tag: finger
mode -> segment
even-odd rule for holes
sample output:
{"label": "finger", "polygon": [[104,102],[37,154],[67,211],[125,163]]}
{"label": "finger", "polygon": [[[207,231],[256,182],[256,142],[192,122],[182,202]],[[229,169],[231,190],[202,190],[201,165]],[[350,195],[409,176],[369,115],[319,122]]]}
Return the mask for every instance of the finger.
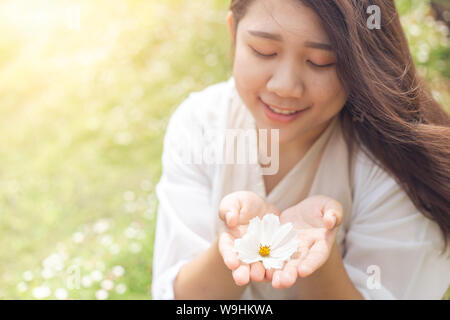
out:
{"label": "finger", "polygon": [[281,285],[281,286],[285,288],[289,288],[296,282],[298,273],[297,274],[297,269],[299,262],[298,258],[294,260],[292,260],[288,261],[282,271],[280,279]]}
{"label": "finger", "polygon": [[232,275],[236,285],[241,286],[248,284],[250,279],[250,268],[248,264],[241,264],[237,269],[232,271]]}
{"label": "finger", "polygon": [[281,274],[282,274],[281,270],[278,269],[274,271],[272,279],[272,286],[276,289],[280,289],[282,288],[281,281]]}
{"label": "finger", "polygon": [[272,269],[265,270],[265,281],[267,282],[271,282],[273,277],[273,274],[275,270],[271,268]]}
{"label": "finger", "polygon": [[251,264],[250,269],[250,278],[252,281],[259,282],[263,280],[264,280],[265,274],[265,269],[261,261]]}
{"label": "finger", "polygon": [[327,211],[326,211],[323,218],[324,220],[325,227],[330,230],[333,229],[336,225],[337,219],[336,215],[333,210],[329,210]]}
{"label": "finger", "polygon": [[267,206],[265,210],[266,213],[272,213],[278,216],[282,215],[281,214],[281,211],[276,207],[273,205],[269,203],[266,203]]}
{"label": "finger", "polygon": [[308,253],[301,262],[298,267],[298,274],[300,277],[304,277],[308,276],[321,267],[325,262],[328,258],[330,250],[325,240],[320,240],[315,242],[313,246],[310,249]]}
{"label": "finger", "polygon": [[239,209],[229,209],[231,210],[225,213],[225,218],[224,220],[227,225],[229,228],[233,228],[237,226],[238,225],[239,217]]}
{"label": "finger", "polygon": [[239,193],[232,193],[225,196],[221,201],[219,205],[219,215],[220,219],[226,223],[228,227],[232,228],[236,226],[239,219],[239,213],[241,209],[241,204],[239,198]]}
{"label": "finger", "polygon": [[229,228],[232,228],[237,226],[239,218],[239,213],[233,210],[226,213],[226,222]]}
{"label": "finger", "polygon": [[223,260],[225,264],[229,269],[234,270],[238,268],[240,264],[240,261],[236,252],[234,252],[234,240],[231,236],[231,235],[226,232],[222,232],[219,239],[219,252],[221,253]]}
{"label": "finger", "polygon": [[339,226],[341,224],[343,217],[343,208],[341,204],[337,201],[333,199],[329,198],[331,199],[327,200],[323,209],[324,215],[323,213],[324,220],[325,220],[327,224],[331,224],[333,221],[333,216],[335,219],[335,226]]}

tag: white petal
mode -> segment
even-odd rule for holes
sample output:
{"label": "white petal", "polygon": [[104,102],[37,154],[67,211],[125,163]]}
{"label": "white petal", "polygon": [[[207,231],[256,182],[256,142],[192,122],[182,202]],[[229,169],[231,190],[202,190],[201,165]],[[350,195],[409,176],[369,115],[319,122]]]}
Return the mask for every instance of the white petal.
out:
{"label": "white petal", "polygon": [[271,247],[274,249],[278,247],[282,246],[287,242],[289,241],[292,236],[292,232],[297,233],[293,229],[292,223],[288,223],[281,225],[275,232],[272,237],[271,242]]}
{"label": "white petal", "polygon": [[294,230],[290,235],[290,239],[286,242],[285,242],[283,246],[279,246],[273,249],[270,254],[271,257],[278,258],[286,260],[288,260],[291,256],[294,253],[298,250],[299,242],[296,234]]}
{"label": "white petal", "polygon": [[271,241],[273,236],[274,235],[276,230],[278,229],[280,224],[278,216],[274,214],[270,213],[271,214],[267,214],[263,217],[262,224],[261,244],[264,245],[271,245]]}
{"label": "white petal", "polygon": [[248,227],[246,235],[244,237],[249,234],[256,235],[259,239],[261,233],[262,225],[261,221],[259,217],[255,217],[249,221],[249,227]]}
{"label": "white petal", "polygon": [[240,259],[243,262],[247,264],[251,264],[262,260],[262,257],[259,255],[257,255],[253,257],[248,257]]}
{"label": "white petal", "polygon": [[280,259],[273,258],[269,257],[270,258],[264,258],[262,259],[263,265],[265,269],[272,269],[270,268],[276,269],[280,269],[282,268],[284,264],[284,260]]}
{"label": "white petal", "polygon": [[259,241],[256,240],[254,235],[247,234],[241,239],[235,240],[234,248],[238,255],[239,259],[246,263],[250,263],[254,262],[259,261],[261,257],[259,254]]}

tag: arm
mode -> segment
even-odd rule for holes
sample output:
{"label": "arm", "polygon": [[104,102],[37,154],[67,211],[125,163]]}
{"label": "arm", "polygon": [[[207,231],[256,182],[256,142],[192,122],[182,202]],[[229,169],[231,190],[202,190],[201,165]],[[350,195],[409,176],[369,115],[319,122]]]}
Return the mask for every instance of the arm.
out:
{"label": "arm", "polygon": [[298,295],[298,299],[307,300],[316,300],[321,299],[325,300],[329,299],[342,300],[352,299],[353,300],[360,300],[364,299],[360,292],[356,289],[351,280],[344,267],[344,265],[338,245],[335,242],[331,251],[330,256],[323,266],[309,276],[304,278],[298,278],[296,284]]}
{"label": "arm", "polygon": [[174,287],[175,293],[175,299],[239,299],[246,287],[244,286],[237,286],[233,280],[232,273],[225,265],[219,250],[219,241],[217,238],[210,247],[193,260],[185,265],[181,269],[175,281]]}
{"label": "arm", "polygon": [[[197,291],[191,292],[191,288],[200,284],[203,278],[209,279],[215,276],[223,263],[215,250],[217,213],[211,200],[213,196],[211,191],[212,175],[215,168],[186,161],[186,155],[196,149],[203,142],[192,137],[201,125],[199,118],[194,116],[192,111],[201,103],[193,94],[180,105],[172,116],[166,132],[162,157],[162,176],[156,188],[156,193],[159,201],[153,261],[152,295],[154,299],[163,299],[186,298],[195,298]],[[206,290],[204,286],[199,285],[204,291],[197,297],[204,297],[205,291],[215,290],[214,281]],[[227,277],[224,273],[217,278],[222,280]],[[176,282],[177,291],[175,296],[175,279],[181,280]],[[202,270],[200,278],[199,276],[198,270]],[[178,278],[179,270],[183,270]]]}
{"label": "arm", "polygon": [[265,270],[260,261],[250,265],[240,262],[238,256],[233,250],[234,238],[240,238],[246,231],[246,226],[251,218],[261,216],[269,212],[280,214],[278,210],[253,192],[243,191],[238,191],[227,195],[221,201],[219,207],[219,218],[226,223],[227,229],[208,249],[182,268],[175,282],[175,295],[177,299],[191,299],[195,298],[204,299],[239,299],[250,280],[255,281],[263,281],[265,274]]}
{"label": "arm", "polygon": [[297,285],[299,298],[306,299],[440,299],[445,292],[450,281],[449,273],[450,261],[446,256],[438,254],[443,244],[438,225],[427,219],[416,209],[411,201],[395,180],[380,168],[369,161],[364,156],[359,158],[356,170],[355,194],[350,224],[346,234],[344,256],[339,252],[339,248],[335,243],[329,258],[324,265],[311,275],[305,278],[299,278]]}
{"label": "arm", "polygon": [[[355,192],[352,215],[345,239],[345,254],[343,258],[343,262],[349,276],[356,287],[366,299],[441,299],[450,281],[450,261],[447,255],[439,255],[443,242],[439,229],[436,223],[428,219],[416,209],[414,205],[407,195],[394,179],[379,167],[362,157],[358,162],[356,168]],[[375,268],[377,273],[371,273]]]}
{"label": "arm", "polygon": [[288,222],[292,223],[299,239],[299,245],[297,253],[287,262],[283,269],[274,271],[272,281],[274,288],[289,287],[293,285],[299,299],[363,299],[362,295],[353,284],[344,267],[339,248],[336,242],[336,236],[343,218],[343,209],[341,204],[333,198],[321,195],[315,195],[305,199],[298,204],[282,212],[281,219],[283,223]]}

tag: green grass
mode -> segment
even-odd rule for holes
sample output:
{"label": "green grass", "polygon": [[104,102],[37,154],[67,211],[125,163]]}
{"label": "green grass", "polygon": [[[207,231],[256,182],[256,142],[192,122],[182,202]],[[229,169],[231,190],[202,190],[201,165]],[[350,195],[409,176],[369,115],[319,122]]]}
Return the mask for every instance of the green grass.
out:
{"label": "green grass", "polygon": [[[68,299],[94,299],[107,292],[109,299],[150,299],[152,254],[157,203],[153,189],[161,174],[160,158],[165,127],[172,112],[189,93],[226,79],[231,75],[230,39],[224,22],[229,1],[159,1],[153,0],[43,1],[40,7],[31,7],[27,1],[9,0],[0,3],[0,110],[0,299],[32,299],[41,296],[51,299],[66,292]],[[422,1],[399,1],[413,52],[423,74],[431,80],[435,96],[445,105],[449,105],[448,47],[432,22],[423,19]],[[80,30],[67,27],[66,9],[73,7],[76,2],[80,7]],[[55,13],[48,24],[33,21],[36,12]],[[419,24],[422,33],[416,36],[414,26]]]}

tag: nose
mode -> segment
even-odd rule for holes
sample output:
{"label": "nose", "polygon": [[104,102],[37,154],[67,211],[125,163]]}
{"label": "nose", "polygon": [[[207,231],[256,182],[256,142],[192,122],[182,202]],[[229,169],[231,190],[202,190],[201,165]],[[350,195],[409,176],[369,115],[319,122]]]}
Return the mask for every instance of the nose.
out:
{"label": "nose", "polygon": [[288,98],[300,98],[303,96],[305,88],[301,75],[301,71],[290,63],[284,63],[284,65],[280,65],[274,73],[270,79],[267,85],[267,90],[271,91],[281,97]]}

